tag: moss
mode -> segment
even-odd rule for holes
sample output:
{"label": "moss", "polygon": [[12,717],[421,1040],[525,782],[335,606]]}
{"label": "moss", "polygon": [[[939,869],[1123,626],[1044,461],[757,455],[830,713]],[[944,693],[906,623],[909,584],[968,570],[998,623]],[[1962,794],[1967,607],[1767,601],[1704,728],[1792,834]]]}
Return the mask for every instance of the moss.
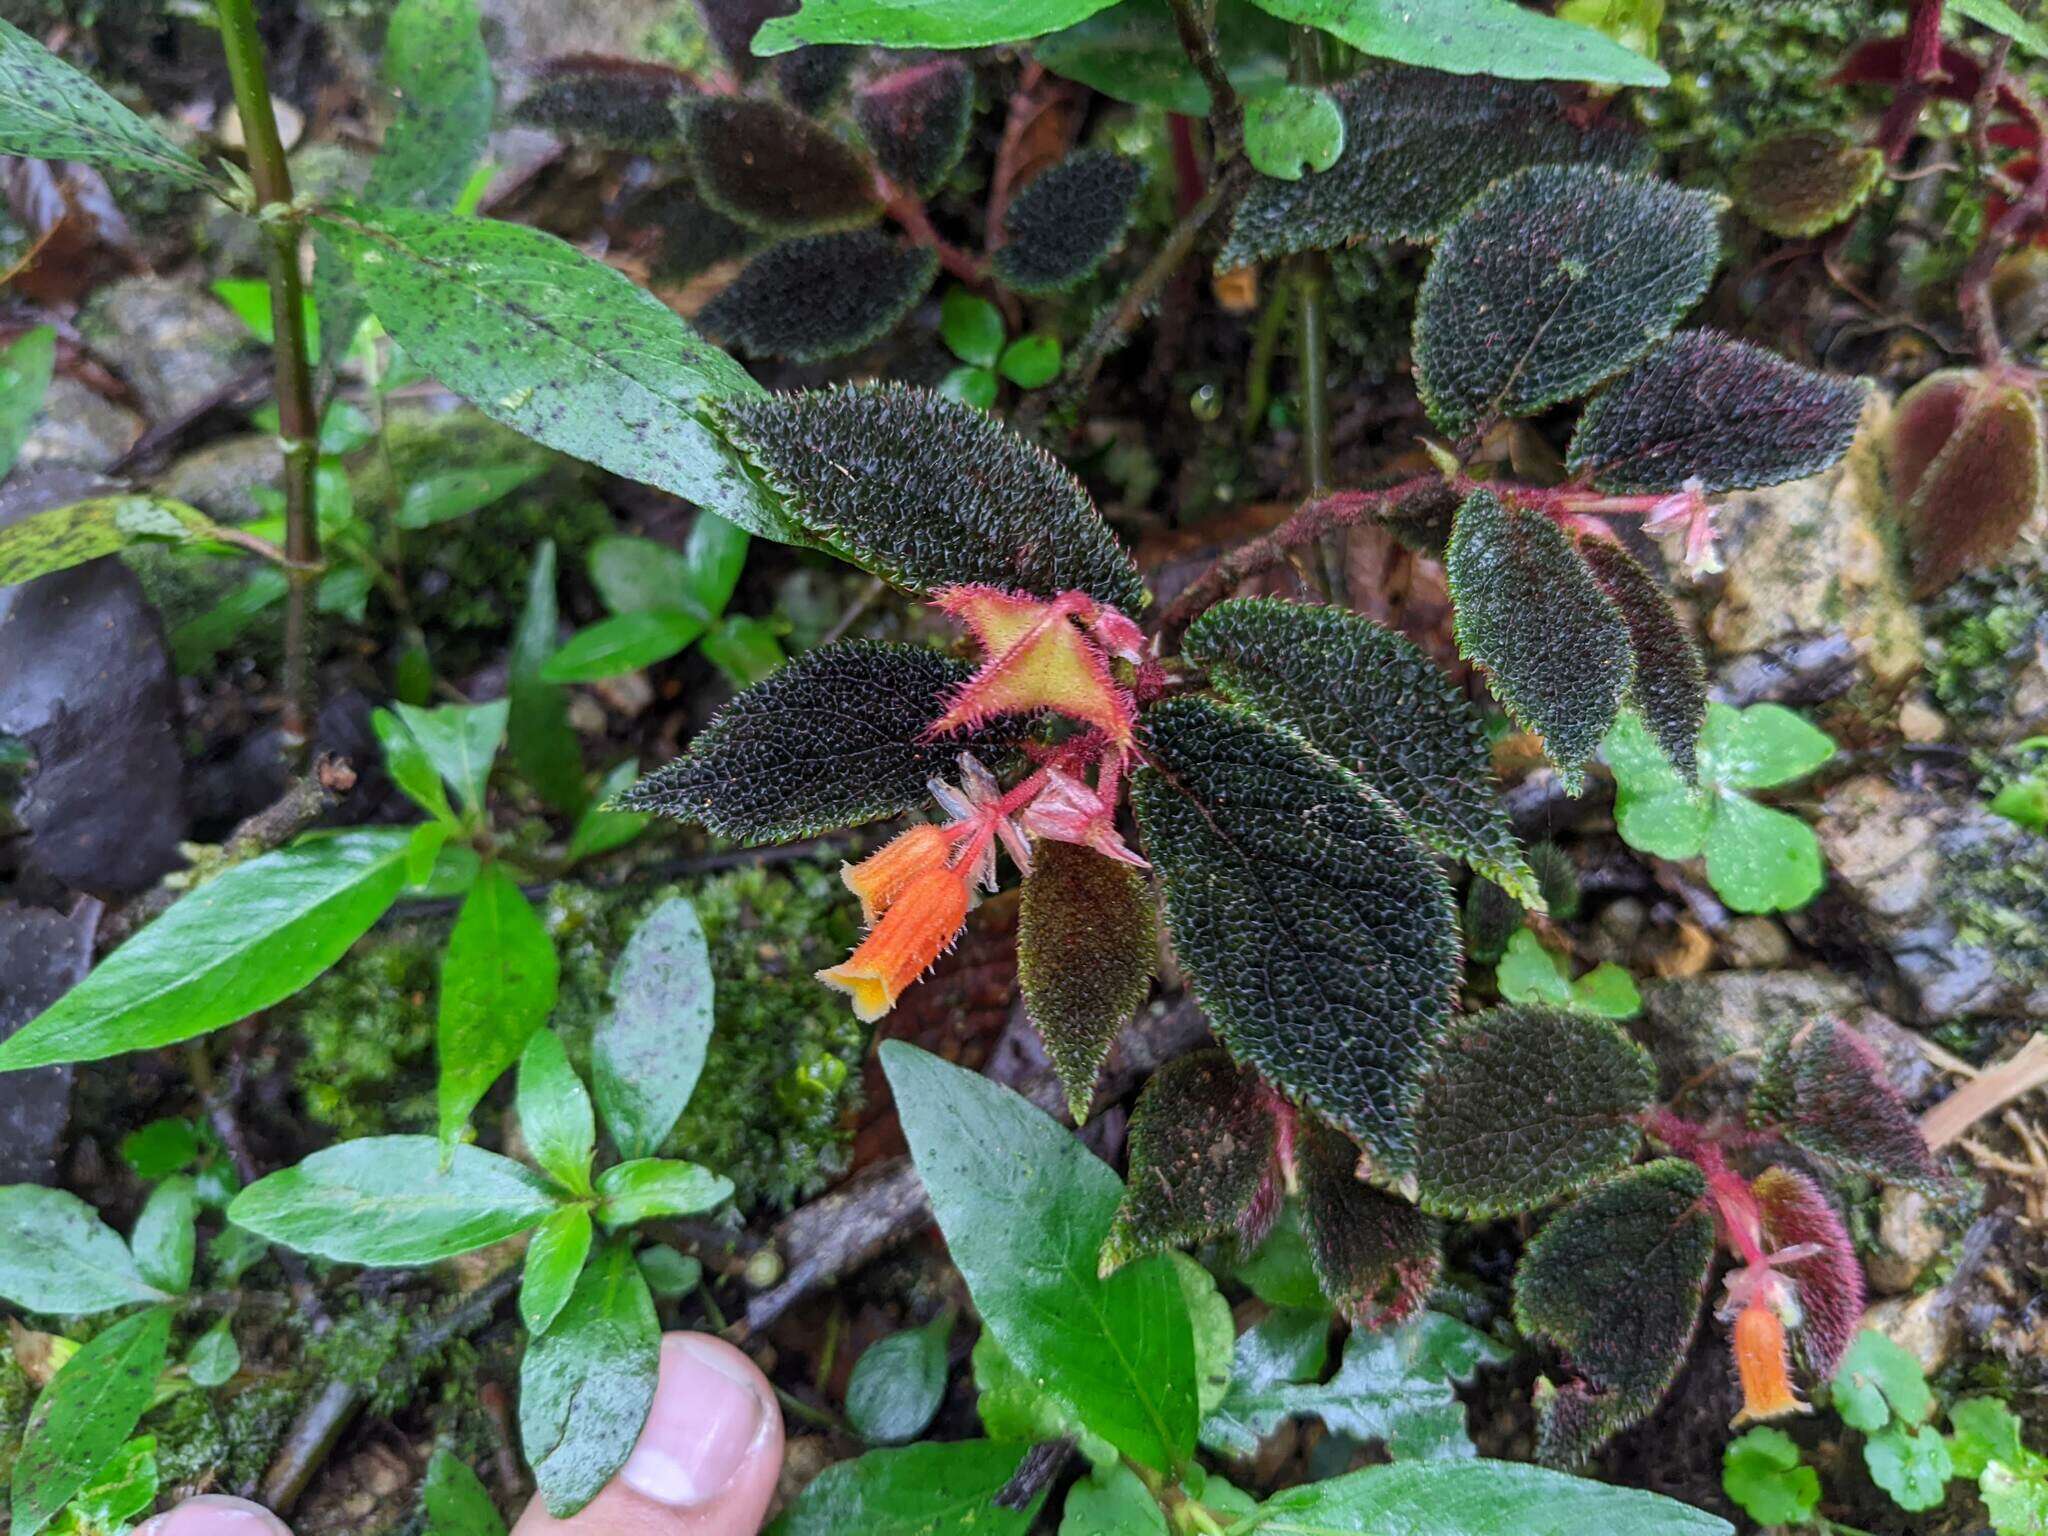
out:
{"label": "moss", "polygon": [[1989,949],[1997,972],[2018,988],[2032,988],[2048,975],[2048,839],[2026,836],[1982,839],[1954,848],[1942,865],[1938,904],[1957,927],[1960,942]]}
{"label": "moss", "polygon": [[233,1445],[207,1393],[199,1391],[182,1391],[145,1416],[137,1432],[156,1436],[160,1485],[166,1488],[185,1488],[214,1483],[229,1459]]}
{"label": "moss", "polygon": [[306,1046],[294,1076],[309,1117],[342,1138],[432,1129],[436,1117],[433,1074],[434,990],[446,927],[421,925],[375,936],[288,1004],[285,1023],[297,1027]]}
{"label": "moss", "polygon": [[2048,566],[2020,561],[1993,571],[1964,574],[1927,607],[1926,620],[1930,641],[1929,679],[1936,701],[1946,714],[1966,719],[1996,721],[2004,715],[2018,681],[2037,656],[2048,651]]}
{"label": "moss", "polygon": [[14,1462],[19,1453],[22,1434],[36,1394],[35,1384],[16,1363],[11,1345],[0,1343],[0,1488],[8,1484]]}
{"label": "moss", "polygon": [[229,1447],[220,1482],[227,1487],[253,1486],[262,1475],[302,1406],[304,1385],[296,1380],[269,1382],[229,1396],[219,1405],[219,1418]]}

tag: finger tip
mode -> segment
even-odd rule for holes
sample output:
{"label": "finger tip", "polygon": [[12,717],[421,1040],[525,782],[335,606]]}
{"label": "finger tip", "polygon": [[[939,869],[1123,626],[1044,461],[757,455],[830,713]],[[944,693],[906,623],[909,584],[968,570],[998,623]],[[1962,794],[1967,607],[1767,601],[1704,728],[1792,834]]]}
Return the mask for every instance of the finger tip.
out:
{"label": "finger tip", "polygon": [[273,1512],[249,1501],[224,1495],[203,1495],[186,1501],[174,1509],[147,1522],[136,1531],[135,1536],[291,1536],[289,1528]]}

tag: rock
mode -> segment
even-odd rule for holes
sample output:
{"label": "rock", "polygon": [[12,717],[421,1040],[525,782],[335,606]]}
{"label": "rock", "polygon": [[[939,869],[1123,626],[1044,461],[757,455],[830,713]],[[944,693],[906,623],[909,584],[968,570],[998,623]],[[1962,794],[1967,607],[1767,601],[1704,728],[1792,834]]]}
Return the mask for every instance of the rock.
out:
{"label": "rock", "polygon": [[1905,741],[1922,744],[1940,742],[1948,733],[1947,719],[1923,699],[1914,698],[1908,700],[1899,711],[1898,727]]}
{"label": "rock", "polygon": [[1856,440],[1843,462],[1818,477],[1728,496],[1721,513],[1727,574],[1705,628],[1715,658],[1754,671],[1758,655],[1783,658],[1788,671],[1818,640],[1846,637],[1856,658],[1848,702],[1864,718],[1884,719],[1922,663],[1922,631],[1888,537],[1879,447],[1891,406],[1874,392]]}
{"label": "rock", "polygon": [[[87,897],[69,913],[0,900],[0,1040],[4,1040],[51,1005],[89,970],[101,904]],[[73,1067],[62,1065],[0,1075],[0,1184],[53,1182],[56,1156],[67,1118]]]}
{"label": "rock", "polygon": [[162,495],[190,503],[219,521],[240,525],[264,514],[254,494],[258,488],[275,489],[282,480],[283,458],[276,438],[266,433],[224,439],[183,456],[156,480],[153,488]]}
{"label": "rock", "polygon": [[1837,898],[1849,905],[1865,938],[1889,955],[1923,1023],[1982,1014],[2016,1014],[2035,1019],[2048,1018],[2048,841],[1994,815],[1976,798],[1928,789],[1902,789],[1883,777],[1866,774],[1839,785],[1823,804],[1815,826]]}
{"label": "rock", "polygon": [[1880,1294],[1898,1294],[1910,1291],[1920,1276],[1947,1246],[1951,1235],[1935,1214],[1932,1204],[1923,1192],[1892,1184],[1884,1188],[1880,1197],[1876,1249],[1865,1257],[1865,1273],[1873,1289]]}
{"label": "rock", "polygon": [[62,465],[97,472],[106,470],[131,449],[146,429],[142,419],[130,410],[111,401],[70,375],[60,373],[53,377],[41,411],[21,451],[16,465],[22,470]]}
{"label": "rock", "polygon": [[1863,1326],[1878,1331],[1913,1355],[1929,1378],[1936,1376],[1950,1361],[1961,1339],[1962,1313],[1945,1287],[1913,1297],[1898,1297],[1879,1301],[1867,1309],[1862,1320]]}
{"label": "rock", "polygon": [[223,395],[261,359],[240,321],[203,289],[169,279],[147,276],[122,279],[99,289],[80,318],[80,328],[95,349],[134,389],[153,425],[161,425],[185,417]]}
{"label": "rock", "polygon": [[1621,896],[1604,906],[1593,920],[1590,933],[1581,945],[1584,958],[1595,963],[1627,964],[1648,920],[1647,909],[1642,901],[1632,896]]}
{"label": "rock", "polygon": [[1739,916],[1732,919],[1720,937],[1721,953],[1729,965],[1742,970],[1769,970],[1785,965],[1791,953],[1790,938],[1781,924],[1766,916]]}

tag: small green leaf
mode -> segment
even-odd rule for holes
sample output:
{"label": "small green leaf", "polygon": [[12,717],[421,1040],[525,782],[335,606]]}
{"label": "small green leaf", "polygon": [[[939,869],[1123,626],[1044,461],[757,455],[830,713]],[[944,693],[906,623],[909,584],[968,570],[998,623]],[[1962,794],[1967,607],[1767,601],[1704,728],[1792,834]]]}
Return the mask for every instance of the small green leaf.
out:
{"label": "small green leaf", "polygon": [[941,1405],[946,1387],[948,1347],[955,1316],[948,1310],[921,1327],[897,1331],[869,1345],[856,1360],[846,1388],[846,1415],[856,1431],[872,1444],[900,1444],[917,1438],[930,1423]]}
{"label": "small green leaf", "polygon": [[2048,1528],[2048,1458],[2030,1454],[2021,1465],[1993,1463],[1986,1467],[1979,1480],[1980,1493],[1998,1536],[2036,1536]]}
{"label": "small green leaf", "polygon": [[1864,1445],[1864,1459],[1873,1481],[1902,1509],[1915,1512],[1938,1508],[1944,1501],[1952,1467],[1946,1441],[1932,1426],[1910,1429],[1895,1423],[1869,1436]]}
{"label": "small green leaf", "polygon": [[0,478],[4,478],[15,464],[37,418],[53,376],[56,350],[54,329],[41,325],[22,334],[0,352]]}
{"label": "small green leaf", "polygon": [[702,653],[736,689],[745,689],[759,684],[780,669],[787,659],[780,642],[781,626],[751,615],[728,613],[707,632],[699,645]]}
{"label": "small green leaf", "polygon": [[107,1311],[136,1302],[162,1300],[165,1296],[143,1276],[130,1249],[87,1203],[69,1192],[21,1183],[0,1188],[0,1296],[26,1311],[62,1315],[83,1315]]}
{"label": "small green leaf", "polygon": [[1630,846],[1663,858],[1681,860],[1695,857],[1703,850],[1713,811],[1713,798],[1685,785],[1637,714],[1624,710],[1602,744],[1602,752],[1614,774],[1617,787],[1617,825],[1623,839]]}
{"label": "small green leaf", "polygon": [[1667,594],[1640,561],[1614,540],[1581,535],[1575,543],[1581,559],[1621,615],[1629,633],[1634,662],[1627,695],[1628,704],[1653,731],[1671,762],[1688,781],[1697,780],[1697,744],[1708,702],[1704,661],[1689,631],[1678,616]]}
{"label": "small green leaf", "polygon": [[1159,1503],[1135,1472],[1122,1463],[1092,1468],[1089,1476],[1070,1487],[1064,1504],[1058,1536],[1171,1536],[1166,1516]]}
{"label": "small green leaf", "polygon": [[12,1473],[12,1517],[9,1536],[35,1536],[122,1446],[148,1406],[167,1357],[171,1310],[154,1307],[122,1320],[87,1342],[53,1377],[35,1402]]}
{"label": "small green leaf", "polygon": [[1741,710],[1717,703],[1709,706],[1699,745],[1702,780],[1732,789],[1759,789],[1776,787],[1804,777],[1833,759],[1837,749],[1833,740],[1789,709],[1777,704],[1755,704]]}
{"label": "small green leaf", "polygon": [[555,1004],[560,967],[551,937],[517,884],[499,863],[487,863],[462,903],[442,962],[436,1036],[440,1071],[438,1095],[440,1133],[444,1141],[453,1141],[486,1091],[517,1059]]}
{"label": "small green leaf", "polygon": [[1245,154],[1263,175],[1295,182],[1307,172],[1324,172],[1335,164],[1344,146],[1346,125],[1336,103],[1325,90],[1292,84],[1276,84],[1245,100]]}
{"label": "small green leaf", "polygon": [[702,610],[702,617],[710,618],[710,605],[702,600],[689,556],[667,544],[636,536],[609,535],[595,541],[588,554],[588,569],[591,581],[605,605],[614,615],[675,610]]}
{"label": "small green leaf", "polygon": [[714,1208],[730,1198],[734,1190],[731,1181],[691,1162],[656,1158],[643,1158],[617,1164],[599,1174],[596,1187],[601,1203],[596,1217],[611,1232],[653,1218],[694,1215]]}
{"label": "small green leaf", "polygon": [[1046,332],[1018,338],[1005,347],[998,361],[998,371],[1012,383],[1023,389],[1035,389],[1050,383],[1059,375],[1063,358],[1061,345],[1057,337]]}
{"label": "small green leaf", "polygon": [[545,460],[533,460],[442,471],[409,482],[392,519],[401,529],[416,530],[437,526],[488,508],[547,472]]}
{"label": "small green leaf", "polygon": [[1574,1477],[1532,1465],[1484,1460],[1394,1462],[1288,1490],[1261,1504],[1253,1528],[1263,1536],[1335,1536],[1349,1532],[1399,1532],[1401,1536],[1529,1536],[1533,1533],[1624,1533],[1628,1536],[1732,1536],[1728,1522],[1660,1495]]}
{"label": "small green leaf", "polygon": [[[1126,0],[1035,44],[1032,59],[1054,74],[1077,82],[1117,100],[1205,119],[1210,111],[1209,91],[1183,49],[1170,9],[1151,0]],[[1288,78],[1289,31],[1283,24],[1242,0],[1223,0],[1212,12],[1217,54],[1241,98]]]}
{"label": "small green leaf", "polygon": [[1017,1472],[1030,1447],[1026,1444],[973,1440],[873,1450],[856,1459],[834,1464],[813,1480],[767,1531],[766,1536],[965,1536],[1025,1536],[1036,1517],[1042,1494],[1023,1510],[1004,1508],[995,1501]]}
{"label": "small green leaf", "polygon": [[1569,1006],[1572,998],[1571,985],[1555,958],[1545,949],[1532,931],[1524,927],[1516,930],[1496,968],[1496,983],[1503,998],[1510,1002],[1540,1004],[1561,1008]]}
{"label": "small green leaf", "polygon": [[684,1255],[670,1245],[657,1243],[641,1248],[636,1258],[654,1295],[660,1300],[679,1300],[697,1288],[702,1278],[702,1263],[697,1257]]}
{"label": "small green leaf", "polygon": [[2029,1455],[2023,1446],[2021,1421],[2002,1400],[1987,1396],[1958,1400],[1949,1409],[1951,1427],[1950,1452],[1956,1476],[1978,1477],[1990,1462],[1997,1461],[2020,1467]]}
{"label": "small green leaf", "polygon": [[123,1136],[120,1146],[121,1157],[141,1180],[153,1182],[186,1170],[198,1158],[200,1150],[198,1137],[191,1121],[181,1117],[163,1117]]}
{"label": "small green leaf", "polygon": [[190,1346],[185,1357],[185,1370],[195,1385],[211,1389],[224,1385],[239,1371],[241,1363],[240,1349],[232,1331],[231,1318],[224,1316],[218,1320]]}
{"label": "small green leaf", "polygon": [[543,1178],[512,1160],[465,1144],[449,1148],[427,1135],[358,1138],[324,1150],[243,1190],[229,1206],[229,1220],[275,1243],[340,1262],[384,1267],[428,1264],[495,1243],[541,1223],[558,1208],[559,1198]]}
{"label": "small green leaf", "polygon": [[2023,16],[2004,0],[1953,0],[1954,12],[2011,38],[2037,57],[2048,58],[2048,29],[2039,22]]}
{"label": "small green leaf", "polygon": [[1002,316],[993,303],[961,287],[955,287],[946,294],[941,311],[940,334],[950,350],[965,363],[987,368],[996,364],[1005,340],[1005,328]]}
{"label": "small green leaf", "polygon": [[941,6],[902,0],[804,0],[796,14],[771,17],[753,37],[753,51],[760,58],[787,52],[805,43],[868,44],[888,48],[972,49],[1035,37],[1067,27],[1104,8],[1112,0],[952,0]]}
{"label": "small green leaf", "polygon": [[31,515],[0,530],[0,587],[15,585],[113,553],[141,541],[192,542],[217,538],[223,530],[197,509],[171,499],[146,495],[116,495],[86,500]]}
{"label": "small green leaf", "polygon": [[964,364],[950,370],[940,381],[936,393],[983,412],[992,411],[1000,388],[997,374],[988,369]]}
{"label": "small green leaf", "polygon": [[1670,83],[1668,74],[1651,61],[1589,28],[1561,21],[1504,0],[1435,0],[1427,11],[1398,0],[1254,0],[1261,8],[1284,20],[1328,32],[1364,53],[1458,74],[1485,73],[1513,79],[1549,79],[1657,87]]}
{"label": "small green leaf", "polygon": [[581,1204],[560,1208],[536,1229],[526,1251],[519,1295],[520,1317],[530,1336],[536,1339],[547,1332],[570,1298],[593,1244],[594,1227],[589,1208]]}
{"label": "small green leaf", "polygon": [[558,1035],[543,1027],[530,1037],[519,1063],[516,1103],[521,1133],[534,1160],[569,1190],[581,1194],[589,1192],[590,1169],[595,1150],[595,1123],[589,1095],[571,1064]]}
{"label": "small green leaf", "polygon": [[492,121],[495,93],[477,0],[402,0],[392,11],[385,38],[381,75],[396,110],[364,187],[364,200],[373,206],[435,211],[454,208],[485,148]]}
{"label": "small green leaf", "polygon": [[0,152],[50,160],[70,160],[163,176],[194,187],[210,187],[211,179],[198,162],[76,70],[55,57],[16,26],[0,20]]}
{"label": "small green leaf", "polygon": [[171,1295],[182,1295],[191,1284],[196,1247],[196,1223],[199,1207],[196,1186],[190,1176],[181,1174],[166,1179],[153,1190],[138,1217],[131,1239],[137,1268],[152,1286]]}
{"label": "small green leaf", "polygon": [[160,1475],[154,1435],[139,1435],[129,1440],[92,1474],[87,1486],[72,1497],[62,1513],[58,1524],[49,1528],[53,1536],[102,1536],[102,1532],[120,1536],[154,1507],[159,1491]]}
{"label": "small green leaf", "polygon": [[1776,1428],[1759,1425],[1726,1445],[1723,1455],[1722,1485],[1725,1493],[1761,1525],[1797,1525],[1811,1518],[1821,1493],[1818,1472],[1801,1462],[1799,1447],[1788,1435]]}
{"label": "small green leaf", "polygon": [[371,712],[371,725],[382,749],[386,772],[402,792],[437,821],[451,828],[459,828],[460,823],[449,801],[443,778],[420,741],[396,715],[379,707]]}
{"label": "small green leaf", "polygon": [[688,899],[677,895],[652,910],[629,939],[610,980],[611,1009],[595,1024],[592,1039],[592,1069],[597,1101],[613,1141],[627,1159],[649,1158],[659,1152],[693,1093],[702,1070],[715,1019],[714,983],[708,946],[698,915]]}
{"label": "small green leaf", "polygon": [[621,613],[579,631],[550,656],[538,671],[540,681],[560,685],[598,681],[649,667],[679,653],[703,635],[708,623],[703,613],[676,608]]}
{"label": "small green leaf", "polygon": [[0,1044],[0,1072],[171,1045],[263,1011],[301,989],[335,962],[387,910],[403,885],[411,828],[378,828],[312,836],[230,868],[185,896],[116,950],[51,1008]]}
{"label": "small green leaf", "polygon": [[521,1442],[549,1515],[566,1520],[594,1497],[632,1453],[653,1401],[660,1364],[660,1328],[651,1296],[627,1244],[615,1241],[589,1263],[550,1329],[529,1343],[521,1368],[519,1419]]}
{"label": "small green leaf", "polygon": [[1916,1356],[1886,1336],[1870,1328],[1859,1333],[1838,1366],[1832,1382],[1832,1401],[1844,1422],[1868,1435],[1881,1431],[1896,1415],[1903,1424],[1916,1427],[1932,1417],[1936,1404]]}
{"label": "small green leaf", "polygon": [[506,1526],[483,1484],[469,1467],[445,1448],[437,1448],[430,1460],[420,1493],[432,1536],[505,1536]]}
{"label": "small green leaf", "polygon": [[1723,790],[1716,795],[1714,813],[1706,835],[1706,872],[1714,891],[1735,911],[1749,913],[1796,910],[1817,895],[1824,882],[1823,862],[1815,834],[1802,820],[1786,812],[1758,805],[1746,797]]}
{"label": "small green leaf", "polygon": [[398,701],[392,708],[449,787],[454,790],[466,812],[473,818],[482,815],[487,778],[506,733],[509,705],[503,700],[479,705],[445,705],[426,710]]}
{"label": "small green leaf", "polygon": [[1632,1018],[1641,1012],[1642,1000],[1634,979],[1627,970],[1612,962],[1603,962],[1573,982],[1571,1006],[1577,1010],[1616,1020]]}

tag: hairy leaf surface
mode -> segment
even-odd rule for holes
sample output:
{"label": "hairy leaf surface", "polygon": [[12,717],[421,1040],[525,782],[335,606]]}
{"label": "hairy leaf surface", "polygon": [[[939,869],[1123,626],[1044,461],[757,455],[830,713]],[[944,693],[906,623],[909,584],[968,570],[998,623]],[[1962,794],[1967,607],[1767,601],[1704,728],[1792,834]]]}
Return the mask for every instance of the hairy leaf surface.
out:
{"label": "hairy leaf surface", "polygon": [[2038,404],[2026,386],[1974,371],[1953,374],[1946,370],[1930,376],[1900,398],[1891,459],[1894,491],[1906,536],[1915,593],[1924,597],[1940,590],[1964,570],[2005,552],[2048,498],[2048,441]]}
{"label": "hairy leaf surface", "polygon": [[687,157],[698,193],[706,203],[748,228],[771,234],[810,234],[867,224],[879,215],[871,167],[858,153],[824,127],[789,107],[767,100],[732,96],[700,98],[690,105],[687,121]]}
{"label": "hairy leaf surface", "polygon": [[1937,1195],[1948,1186],[1910,1109],[1892,1087],[1880,1056],[1863,1036],[1840,1021],[1825,1019],[1782,1027],[1766,1042],[1764,1058],[1749,1107],[1752,1122],[1829,1162]]}
{"label": "hairy leaf surface", "polygon": [[928,742],[923,733],[944,711],[951,694],[973,674],[971,667],[921,647],[855,641],[819,647],[800,656],[726,705],[692,741],[688,753],[637,783],[619,801],[626,808],[701,822],[720,836],[756,843],[794,839],[903,813],[926,802],[928,777],[947,772],[962,749],[993,758],[1010,738],[1005,723]]}
{"label": "hairy leaf surface", "polygon": [[1484,1218],[1533,1209],[1627,1166],[1641,1141],[1634,1117],[1651,1105],[1656,1087],[1655,1070],[1647,1054],[1613,1023],[1581,1013],[1533,1007],[1501,1007],[1456,1021],[1426,1076],[1417,1116],[1419,1198],[1424,1208],[1447,1215]]}
{"label": "hairy leaf surface", "polygon": [[50,160],[70,160],[163,176],[191,186],[206,187],[210,179],[201,164],[113,98],[82,73],[63,62],[13,24],[0,19],[0,152]]}
{"label": "hairy leaf surface", "polygon": [[934,193],[954,169],[966,147],[974,100],[973,74],[957,59],[940,58],[916,63],[867,83],[853,98],[854,117],[884,173],[899,185],[926,197]]}
{"label": "hairy leaf surface", "polygon": [[749,353],[804,362],[819,361],[863,348],[890,332],[927,292],[938,266],[933,250],[906,246],[876,231],[862,230],[801,238],[778,243],[759,253],[699,314],[699,323],[709,334],[730,340]]}
{"label": "hairy leaf surface", "polygon": [[1482,75],[1453,75],[1434,70],[1379,64],[1330,89],[1344,121],[1344,152],[1327,172],[1293,181],[1259,177],[1236,209],[1217,267],[1224,270],[1307,250],[1333,248],[1354,239],[1429,240],[1444,233],[1467,203],[1493,182],[1528,165],[1590,161],[1633,172],[1647,168],[1648,142],[1615,128],[1583,131],[1565,119],[1557,93],[1543,86]]}
{"label": "hairy leaf surface", "polygon": [[1575,792],[1593,755],[1614,720],[1633,677],[1635,663],[1628,624],[1568,538],[1545,514],[1479,489],[1459,507],[1445,564],[1455,608],[1455,631],[1459,652],[1484,670],[1496,696],[1522,726],[1540,734],[1568,789]]}
{"label": "hairy leaf surface", "polygon": [[1563,1352],[1577,1376],[1548,1393],[1539,1393],[1539,1452],[1547,1462],[1581,1462],[1608,1437],[1650,1412],[1676,1375],[1698,1323],[1702,1296],[1715,1244],[1714,1220],[1703,1204],[1705,1181],[1692,1164],[1668,1158],[1633,1169],[1596,1188],[1551,1219],[1528,1246],[1516,1277],[1516,1322],[1526,1335],[1547,1340]]}
{"label": "hairy leaf surface", "polygon": [[1809,1367],[1824,1380],[1832,1377],[1860,1327],[1866,1298],[1863,1272],[1845,1225],[1824,1190],[1805,1173],[1774,1165],[1758,1176],[1752,1186],[1760,1210],[1766,1247],[1772,1252],[1810,1245],[1816,1250],[1810,1256],[1782,1264],[1782,1271],[1797,1288],[1801,1322],[1794,1336]]}
{"label": "hairy leaf surface", "polygon": [[1589,475],[1600,490],[1617,493],[1674,492],[1696,477],[1707,492],[1762,486],[1816,474],[1838,461],[1852,442],[1869,390],[1862,380],[1827,376],[1708,329],[1676,334],[1596,396],[1585,409],[1571,445],[1567,467],[1576,475]]}
{"label": "hairy leaf surface", "polygon": [[1056,460],[983,412],[930,391],[898,385],[867,385],[728,401],[720,413],[730,431],[800,523],[862,566],[921,596],[951,585],[982,584],[1049,598],[1076,588],[1130,613],[1147,601],[1139,574],[1077,479]]}
{"label": "hairy leaf surface", "polygon": [[1673,766],[1688,783],[1698,780],[1697,747],[1708,704],[1704,659],[1665,593],[1645,567],[1620,544],[1609,539],[1582,537],[1577,541],[1578,553],[1627,626],[1634,659],[1626,700],[1650,729]]}
{"label": "hairy leaf surface", "polygon": [[1417,387],[1434,424],[1459,436],[1503,416],[1529,415],[1584,393],[1647,353],[1703,294],[1718,260],[1717,197],[1598,167],[1547,165],[1525,169],[1497,183],[1477,199],[1442,239],[1419,296],[1413,339]]}
{"label": "hairy leaf surface", "polygon": [[1011,202],[1004,221],[1004,241],[993,257],[994,272],[1006,285],[1026,293],[1056,292],[1076,285],[1092,274],[1122,241],[1135,214],[1137,196],[1145,182],[1142,163],[1108,151],[1084,149],[1038,175]]}
{"label": "hairy leaf surface", "polygon": [[1077,1125],[1086,1121],[1098,1074],[1116,1036],[1148,996],[1157,954],[1158,922],[1149,882],[1138,869],[1077,844],[1045,839],[1037,844],[1032,872],[1023,881],[1017,940],[1018,979],[1030,1016],[1041,1033]]}
{"label": "hairy leaf surface", "polygon": [[1403,1320],[1423,1302],[1442,1265],[1441,1233],[1438,1221],[1407,1201],[1359,1180],[1359,1149],[1348,1138],[1310,1115],[1301,1115],[1296,1129],[1295,1166],[1300,1189],[1300,1217],[1310,1259],[1324,1296],[1358,1329],[1376,1331]]}
{"label": "hairy leaf surface", "polygon": [[1147,1080],[1132,1114],[1128,1138],[1129,1171],[1126,1190],[1101,1252],[1101,1267],[1109,1272],[1141,1256],[1234,1235],[1248,1251],[1258,1245],[1279,1209],[1278,1120],[1260,1081],[1221,1051],[1205,1050],[1174,1059]]}
{"label": "hairy leaf surface", "polygon": [[1333,608],[1256,598],[1223,602],[1205,612],[1183,636],[1182,655],[1206,669],[1229,697],[1295,729],[1398,806],[1436,850],[1465,861],[1527,905],[1542,911],[1544,902],[1499,802],[1481,722],[1470,704],[1414,642],[1367,619]]}
{"label": "hairy leaf surface", "polygon": [[1398,1174],[1413,1161],[1412,1115],[1421,1070],[1449,1018],[1459,967],[1455,916],[1443,875],[1392,804],[1292,734],[1239,707],[1189,697],[1167,701],[1147,714],[1150,765],[1134,780],[1133,797],[1149,853],[1164,882],[1168,926],[1180,959],[1225,1044],[1289,1095],[1308,1102],[1366,1143],[1383,1169]]}
{"label": "hairy leaf surface", "polygon": [[1731,188],[1735,205],[1750,220],[1767,231],[1790,239],[1814,236],[1844,221],[1860,206],[1883,176],[1883,154],[1878,148],[1837,129],[1809,128],[1775,133],[1753,141],[1732,169]]}
{"label": "hairy leaf surface", "polygon": [[579,144],[641,154],[675,153],[683,138],[683,113],[701,91],[693,77],[664,63],[594,54],[575,54],[545,59],[533,67],[532,87],[517,105],[517,118]]}

